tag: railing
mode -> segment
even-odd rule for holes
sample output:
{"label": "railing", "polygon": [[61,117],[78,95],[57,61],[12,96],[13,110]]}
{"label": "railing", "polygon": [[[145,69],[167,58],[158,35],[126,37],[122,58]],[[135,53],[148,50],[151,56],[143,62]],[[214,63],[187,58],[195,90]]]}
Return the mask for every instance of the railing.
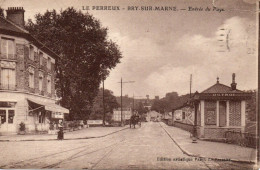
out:
{"label": "railing", "polygon": [[245,133],[233,131],[226,131],[225,133],[225,137],[227,141],[227,143],[237,144],[241,146],[251,147],[252,148],[256,148],[257,140],[259,140],[259,137],[257,135],[249,133]]}

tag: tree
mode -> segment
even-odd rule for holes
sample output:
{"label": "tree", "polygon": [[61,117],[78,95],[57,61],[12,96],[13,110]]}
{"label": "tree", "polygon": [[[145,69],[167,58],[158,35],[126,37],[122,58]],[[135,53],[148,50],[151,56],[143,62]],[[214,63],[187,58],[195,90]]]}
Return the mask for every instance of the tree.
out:
{"label": "tree", "polygon": [[159,100],[155,100],[152,106],[151,110],[154,110],[158,112],[164,113],[166,110],[166,112],[170,112],[174,109],[181,106],[189,100],[190,96],[189,94],[184,95],[180,96],[179,97],[177,92],[169,92],[171,93],[167,93],[165,97]]}
{"label": "tree", "polygon": [[256,90],[248,90],[245,92],[250,93],[251,93],[251,98],[246,101],[247,105],[246,104],[247,120],[253,121],[256,121],[256,96],[257,93]]}
{"label": "tree", "polygon": [[[116,102],[116,97],[114,96],[112,91],[105,89],[104,92],[104,100],[106,117],[106,121],[110,122],[112,118],[112,114],[114,109],[119,107],[119,105],[117,101]],[[103,89],[100,89],[98,95],[95,97],[93,107],[91,111],[92,112],[90,115],[90,119],[96,120],[99,119],[103,119],[103,112],[104,114],[103,107]]]}
{"label": "tree", "polygon": [[86,119],[90,114],[94,99],[98,92],[101,81],[106,79],[112,69],[119,63],[122,56],[117,45],[112,41],[107,39],[107,33],[108,29],[101,26],[100,22],[91,15],[82,13],[72,8],[68,8],[58,14],[55,10],[47,11],[43,14],[37,14],[35,17],[35,22],[29,20],[26,26],[30,33],[34,36],[46,46],[51,49],[56,53],[60,55],[60,58],[56,59],[56,82],[55,82],[57,94],[61,99],[60,104],[70,110],[70,119]]}

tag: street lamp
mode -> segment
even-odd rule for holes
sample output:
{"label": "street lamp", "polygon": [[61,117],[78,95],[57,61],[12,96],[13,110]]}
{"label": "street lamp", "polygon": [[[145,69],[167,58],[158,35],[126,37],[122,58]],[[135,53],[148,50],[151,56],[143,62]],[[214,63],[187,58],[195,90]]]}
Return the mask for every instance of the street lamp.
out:
{"label": "street lamp", "polygon": [[129,81],[123,82],[122,80],[122,76],[121,78],[121,82],[117,82],[120,83],[121,83],[121,127],[123,125],[122,112],[123,112],[122,107],[123,107],[122,104],[122,93],[123,83],[133,83],[136,81]]}

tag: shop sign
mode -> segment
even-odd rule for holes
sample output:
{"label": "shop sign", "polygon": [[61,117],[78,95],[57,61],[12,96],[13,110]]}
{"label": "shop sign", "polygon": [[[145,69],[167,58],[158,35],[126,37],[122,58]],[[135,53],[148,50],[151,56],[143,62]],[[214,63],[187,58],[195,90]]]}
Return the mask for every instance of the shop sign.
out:
{"label": "shop sign", "polygon": [[213,98],[211,99],[217,98],[226,99],[241,98],[241,99],[250,97],[251,95],[248,93],[201,93],[200,95],[200,99],[206,98],[208,99]]}
{"label": "shop sign", "polygon": [[54,118],[63,119],[64,117],[63,113],[52,112],[52,118]]}

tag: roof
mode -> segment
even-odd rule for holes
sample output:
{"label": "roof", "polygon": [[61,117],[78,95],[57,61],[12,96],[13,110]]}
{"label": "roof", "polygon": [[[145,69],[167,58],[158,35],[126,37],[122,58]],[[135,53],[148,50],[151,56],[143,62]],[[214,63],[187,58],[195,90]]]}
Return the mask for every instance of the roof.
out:
{"label": "roof", "polygon": [[56,58],[55,59],[59,58],[59,55],[57,54],[47,47],[42,43],[30,34],[28,31],[21,27],[17,25],[12,22],[1,16],[0,17],[0,33],[13,36],[22,37],[33,43],[33,44],[52,57]]}
{"label": "roof", "polygon": [[223,84],[217,83],[207,89],[201,92],[202,93],[244,93],[243,91],[236,89],[237,90],[232,90],[231,87],[225,85]]}
{"label": "roof", "polygon": [[1,16],[0,17],[0,29],[8,30],[16,32],[28,34],[29,32],[22,28],[16,25],[10,21]]}

